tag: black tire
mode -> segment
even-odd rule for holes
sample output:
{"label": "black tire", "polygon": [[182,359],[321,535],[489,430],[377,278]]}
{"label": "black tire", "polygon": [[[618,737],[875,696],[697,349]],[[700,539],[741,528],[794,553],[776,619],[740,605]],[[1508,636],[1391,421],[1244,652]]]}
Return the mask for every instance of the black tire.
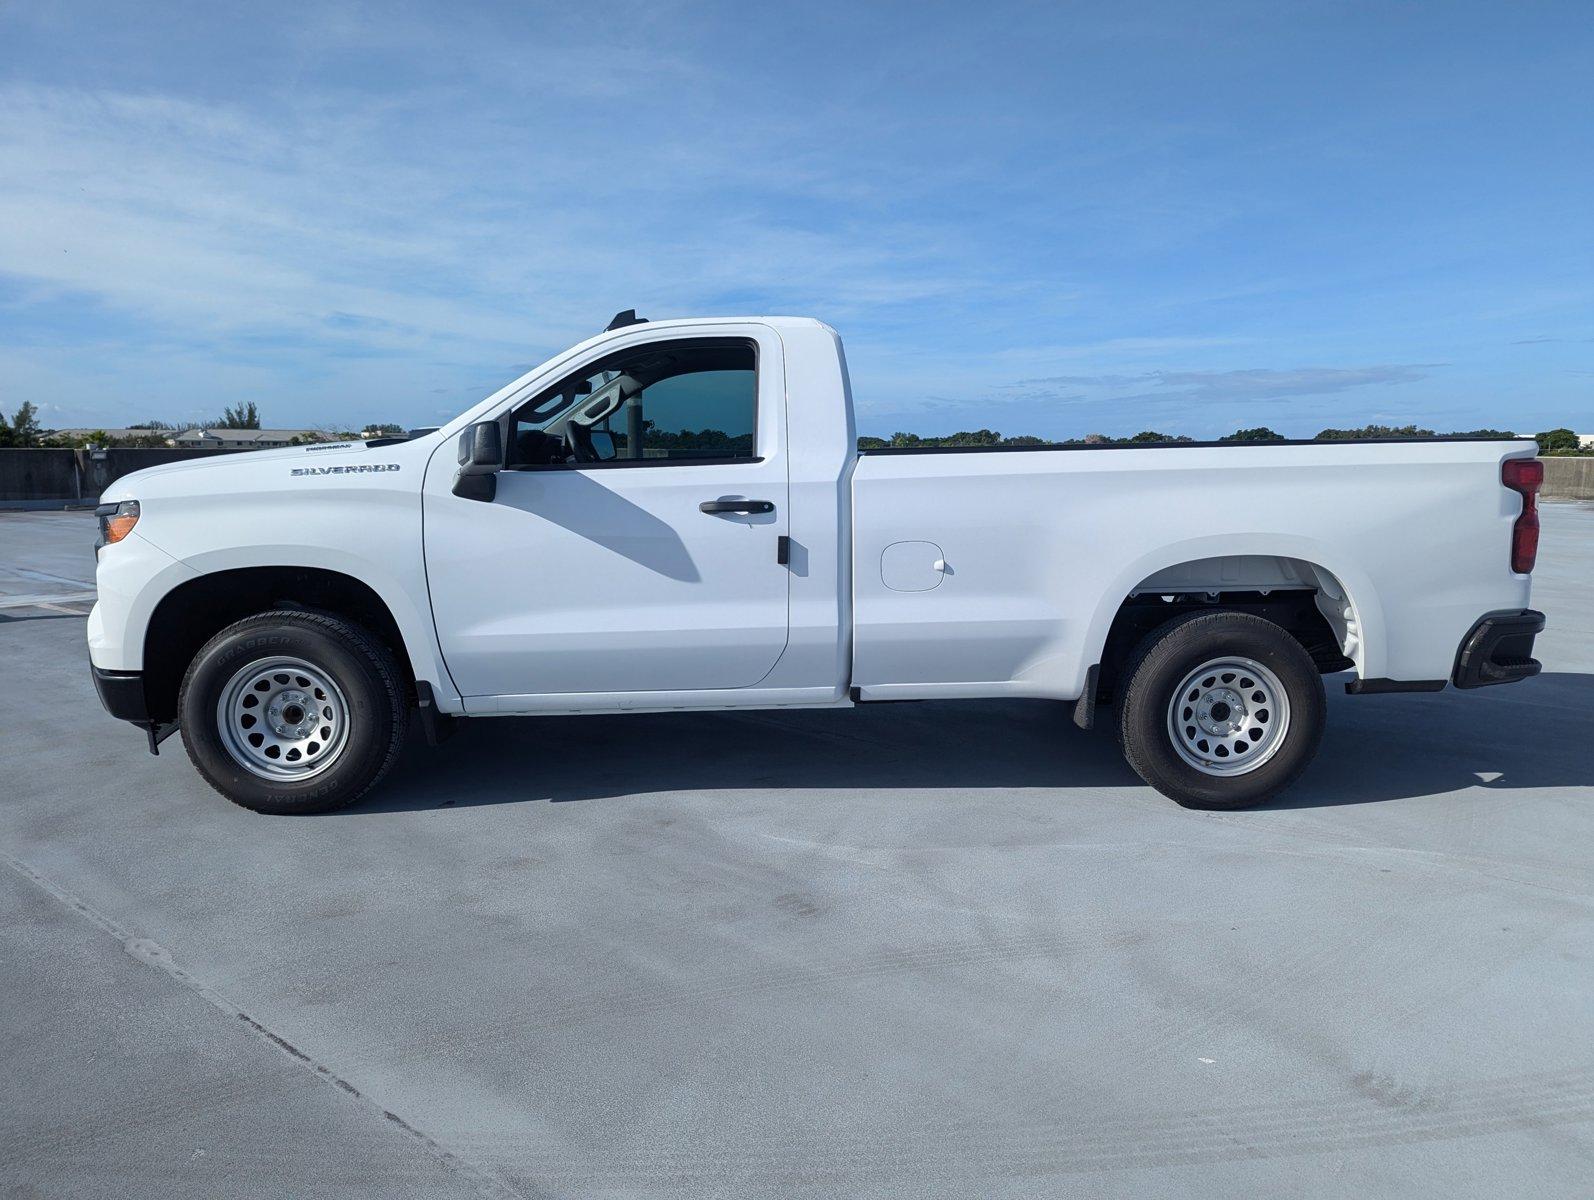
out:
{"label": "black tire", "polygon": [[[328,614],[280,609],[251,616],[226,627],[207,642],[191,661],[181,686],[178,708],[183,740],[193,765],[213,788],[242,807],[268,814],[322,813],[349,805],[380,781],[396,761],[407,726],[407,691],[394,657],[385,645],[359,626]],[[288,655],[318,669],[333,681],[347,705],[347,737],[321,772],[303,780],[268,779],[249,770],[228,750],[218,729],[217,708],[228,682],[250,662]]]}
{"label": "black tire", "polygon": [[[1296,781],[1315,757],[1323,736],[1326,706],[1321,678],[1310,655],[1285,629],[1261,616],[1221,610],[1175,620],[1148,633],[1126,662],[1115,722],[1126,759],[1142,780],[1186,808],[1236,810],[1264,803]],[[1288,701],[1288,722],[1266,761],[1239,774],[1213,775],[1195,767],[1181,755],[1169,726],[1173,696],[1192,671],[1226,656],[1244,657],[1269,669],[1282,686]],[[1236,754],[1229,764],[1232,770],[1240,760]]]}

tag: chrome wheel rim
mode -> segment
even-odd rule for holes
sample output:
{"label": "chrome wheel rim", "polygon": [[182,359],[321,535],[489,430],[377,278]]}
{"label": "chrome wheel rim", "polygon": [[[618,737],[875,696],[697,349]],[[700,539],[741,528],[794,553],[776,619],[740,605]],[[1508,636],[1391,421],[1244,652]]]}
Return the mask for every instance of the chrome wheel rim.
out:
{"label": "chrome wheel rim", "polygon": [[1288,696],[1279,677],[1263,664],[1245,657],[1227,657],[1211,660],[1188,673],[1171,695],[1167,713],[1168,733],[1181,760],[1207,776],[1228,777],[1243,775],[1259,768],[1275,755],[1287,736],[1290,719]]}
{"label": "chrome wheel rim", "polygon": [[215,714],[223,746],[236,763],[259,777],[279,782],[298,782],[320,774],[332,766],[347,744],[350,714],[342,692],[326,672],[298,658],[280,656],[249,663],[236,672],[222,689]]}

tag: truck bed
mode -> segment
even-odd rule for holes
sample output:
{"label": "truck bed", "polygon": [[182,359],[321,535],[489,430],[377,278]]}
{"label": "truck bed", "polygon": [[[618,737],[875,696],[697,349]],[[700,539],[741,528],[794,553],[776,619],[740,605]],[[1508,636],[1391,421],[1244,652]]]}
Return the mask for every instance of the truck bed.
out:
{"label": "truck bed", "polygon": [[855,624],[854,682],[863,699],[1005,694],[1073,699],[1081,695],[1124,599],[1148,591],[1174,596],[1309,591],[1363,679],[1422,681],[1448,678],[1461,640],[1482,612],[1525,607],[1530,579],[1511,572],[1508,549],[1521,498],[1500,485],[1501,462],[1536,453],[1531,439],[1427,438],[1342,441],[877,449],[860,452],[851,480]]}

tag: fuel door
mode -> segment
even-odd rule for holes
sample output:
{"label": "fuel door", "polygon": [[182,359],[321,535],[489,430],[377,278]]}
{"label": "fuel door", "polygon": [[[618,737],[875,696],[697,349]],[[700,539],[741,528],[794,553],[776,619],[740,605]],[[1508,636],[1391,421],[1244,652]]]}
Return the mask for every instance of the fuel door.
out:
{"label": "fuel door", "polygon": [[888,545],[881,554],[881,574],[884,585],[889,589],[906,592],[927,591],[939,586],[948,570],[941,547],[929,541],[900,541]]}

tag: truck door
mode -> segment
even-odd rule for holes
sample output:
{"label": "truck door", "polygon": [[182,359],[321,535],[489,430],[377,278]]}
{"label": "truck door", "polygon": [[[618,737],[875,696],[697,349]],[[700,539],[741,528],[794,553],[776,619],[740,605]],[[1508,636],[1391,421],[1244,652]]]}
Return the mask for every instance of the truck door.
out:
{"label": "truck door", "polygon": [[784,377],[780,340],[765,326],[711,326],[713,336],[683,337],[678,330],[635,333],[594,351],[595,357],[513,407],[495,500],[485,503],[452,495],[453,447],[434,453],[425,484],[425,553],[440,649],[456,686],[464,697],[683,691],[752,687],[769,673],[787,645],[789,572],[777,560],[777,540],[788,531]]}

